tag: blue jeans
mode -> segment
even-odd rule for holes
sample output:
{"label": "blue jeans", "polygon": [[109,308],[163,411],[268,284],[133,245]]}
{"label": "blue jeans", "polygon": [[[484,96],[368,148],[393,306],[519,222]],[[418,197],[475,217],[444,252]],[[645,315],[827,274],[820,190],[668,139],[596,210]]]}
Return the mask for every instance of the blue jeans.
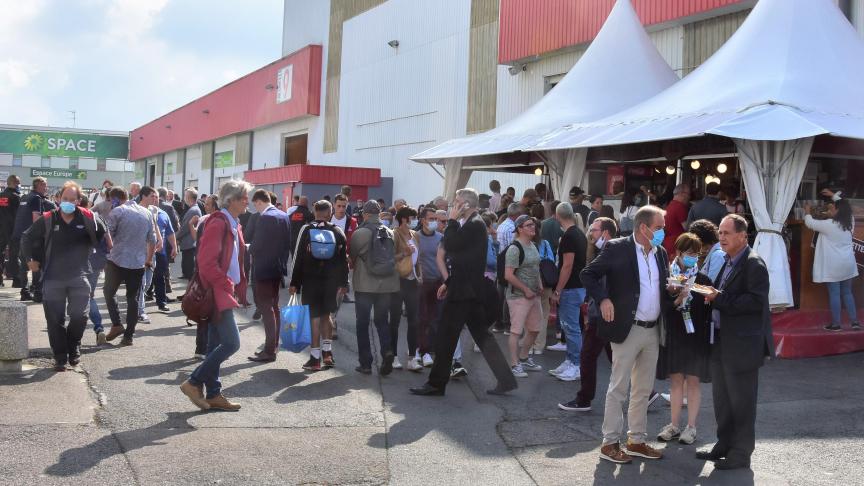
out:
{"label": "blue jeans", "polygon": [[841,299],[847,311],[851,322],[857,322],[857,313],[856,306],[852,292],[852,284],[854,279],[850,279],[842,282],[831,282],[827,283],[830,308],[832,316],[832,324],[836,325],[840,325],[841,321]]}
{"label": "blue jeans", "polygon": [[89,318],[93,325],[94,332],[97,334],[104,331],[101,313],[95,300],[94,295],[100,274],[106,265],[106,259],[105,254],[95,253],[90,256],[91,273],[87,275],[87,279],[91,288],[90,292],[89,311]]}
{"label": "blue jeans", "polygon": [[236,324],[233,309],[229,309],[222,312],[218,321],[208,323],[208,346],[206,358],[193,372],[189,379],[191,383],[197,386],[206,386],[206,399],[213,398],[221,393],[221,383],[219,379],[220,365],[238,351],[240,346],[239,330]]}
{"label": "blue jeans", "polygon": [[582,333],[580,323],[581,304],[585,301],[586,291],[583,287],[574,289],[566,289],[561,292],[558,310],[562,330],[565,336],[567,349],[566,354],[566,358],[577,367],[580,362],[580,356],[582,345]]}
{"label": "blue jeans", "polygon": [[[138,305],[138,309],[139,317],[145,314],[145,292],[149,287],[153,279],[154,273],[154,269],[151,267],[144,267],[144,274],[142,277],[142,282],[141,286],[137,295]],[[155,261],[155,253],[154,255],[154,263]]]}
{"label": "blue jeans", "polygon": [[382,353],[392,352],[390,346],[390,332],[388,319],[391,302],[391,293],[372,293],[355,291],[355,310],[359,360],[360,366],[371,369],[373,358],[369,334],[370,318],[370,313],[374,311],[374,322],[379,339],[379,343]]}

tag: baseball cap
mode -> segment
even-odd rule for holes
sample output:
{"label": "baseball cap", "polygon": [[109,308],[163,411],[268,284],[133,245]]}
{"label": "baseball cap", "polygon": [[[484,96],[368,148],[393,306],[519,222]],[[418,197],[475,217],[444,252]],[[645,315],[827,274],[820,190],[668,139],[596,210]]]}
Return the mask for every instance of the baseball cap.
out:
{"label": "baseball cap", "polygon": [[364,204],[362,209],[363,213],[368,214],[378,214],[381,212],[380,205],[374,200],[369,200]]}
{"label": "baseball cap", "polygon": [[525,223],[534,219],[531,216],[522,214],[524,215],[520,215],[515,221],[514,224],[514,228],[513,232],[516,233],[518,228],[522,226]]}
{"label": "baseball cap", "polygon": [[573,186],[570,190],[569,192],[569,196],[572,197],[577,197],[583,194],[584,194],[584,192],[581,188],[577,186]]}

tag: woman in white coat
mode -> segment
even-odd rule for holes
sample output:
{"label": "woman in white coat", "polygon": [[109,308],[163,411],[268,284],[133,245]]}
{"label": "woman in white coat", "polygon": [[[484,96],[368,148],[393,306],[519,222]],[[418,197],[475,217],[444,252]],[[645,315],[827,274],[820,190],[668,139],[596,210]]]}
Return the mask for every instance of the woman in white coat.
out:
{"label": "woman in white coat", "polygon": [[828,288],[830,308],[832,316],[832,322],[824,327],[827,331],[841,331],[841,299],[851,321],[852,330],[860,330],[852,288],[854,278],[858,276],[857,266],[853,250],[853,238],[854,220],[851,207],[847,201],[841,199],[841,192],[835,193],[824,189],[822,194],[832,198],[832,202],[828,205],[827,214],[830,219],[818,220],[812,217],[809,204],[805,206],[805,226],[818,233],[818,238],[815,251],[813,270],[813,281],[817,283],[826,283]]}

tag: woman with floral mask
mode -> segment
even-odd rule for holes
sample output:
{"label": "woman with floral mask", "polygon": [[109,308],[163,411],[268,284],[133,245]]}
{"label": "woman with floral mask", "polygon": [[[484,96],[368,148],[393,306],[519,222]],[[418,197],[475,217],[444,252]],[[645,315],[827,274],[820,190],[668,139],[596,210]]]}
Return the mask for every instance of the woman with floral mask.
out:
{"label": "woman with floral mask", "polygon": [[[699,272],[699,259],[703,246],[701,241],[694,233],[684,233],[675,240],[676,257],[670,265],[670,280],[675,279],[685,288],[678,295],[674,303],[675,310],[668,312],[664,338],[661,344],[657,367],[657,378],[670,380],[671,423],[665,426],[658,436],[658,440],[665,441],[677,440],[682,444],[692,444],[696,437],[696,421],[701,401],[700,383],[710,383],[710,351],[709,336],[710,314],[701,294],[689,291],[693,284],[711,286],[710,278]],[[680,417],[684,401],[685,382],[687,396],[688,414],[686,426],[682,431],[680,427]]]}

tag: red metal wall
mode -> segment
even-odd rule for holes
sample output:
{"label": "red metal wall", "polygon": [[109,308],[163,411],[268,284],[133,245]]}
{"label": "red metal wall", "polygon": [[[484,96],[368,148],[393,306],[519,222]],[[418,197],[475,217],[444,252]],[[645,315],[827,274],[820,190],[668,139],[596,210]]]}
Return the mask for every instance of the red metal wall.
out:
{"label": "red metal wall", "polygon": [[[322,50],[321,45],[310,45],[199,98],[131,132],[130,139],[130,160],[136,160],[253,129],[307,115],[319,115],[321,98]],[[276,104],[277,76],[280,69],[292,64],[292,96],[290,100]]]}
{"label": "red metal wall", "polygon": [[376,187],[380,185],[381,169],[312,165],[292,165],[286,166],[246,171],[243,179],[252,184],[279,184],[293,182],[301,182],[307,184],[326,184],[360,186]]}
{"label": "red metal wall", "polygon": [[[500,0],[499,63],[503,64],[590,41],[597,35],[616,0]],[[633,5],[644,25],[658,24],[689,16],[696,15],[715,9],[740,4],[745,0],[632,0]]]}

